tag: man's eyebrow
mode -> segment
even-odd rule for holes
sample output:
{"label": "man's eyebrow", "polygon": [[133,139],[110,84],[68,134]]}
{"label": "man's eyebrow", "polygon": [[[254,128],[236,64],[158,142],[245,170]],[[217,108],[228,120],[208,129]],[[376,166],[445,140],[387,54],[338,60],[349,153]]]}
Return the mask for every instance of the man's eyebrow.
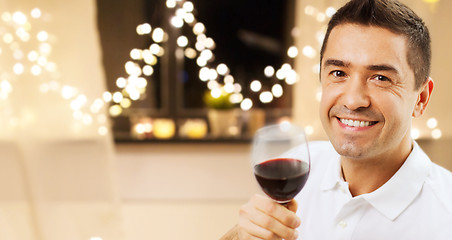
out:
{"label": "man's eyebrow", "polygon": [[[385,64],[377,64],[375,65],[370,65],[366,67],[368,70],[377,71],[384,71],[395,72],[393,73],[399,74],[399,72],[396,68],[391,65]],[[335,59],[326,59],[323,66],[325,68],[330,66],[343,67],[350,67],[352,63],[341,60]]]}
{"label": "man's eyebrow", "polygon": [[382,64],[380,65],[370,65],[366,68],[369,70],[376,71],[386,71],[393,72],[397,74],[400,72],[394,67],[390,65]]}
{"label": "man's eyebrow", "polygon": [[338,67],[349,67],[350,65],[350,63],[349,62],[345,62],[341,60],[335,59],[326,59],[324,63],[324,66],[323,67],[335,66]]}

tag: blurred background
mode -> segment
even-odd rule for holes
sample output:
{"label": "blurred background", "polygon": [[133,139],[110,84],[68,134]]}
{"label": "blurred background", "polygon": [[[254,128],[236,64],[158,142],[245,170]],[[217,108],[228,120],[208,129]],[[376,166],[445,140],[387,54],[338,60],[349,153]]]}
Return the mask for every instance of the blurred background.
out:
{"label": "blurred background", "polygon": [[[0,0],[0,239],[17,240],[53,240],[218,239],[237,222],[238,208],[253,194],[259,192],[249,164],[250,140],[257,129],[267,124],[289,121],[303,126],[310,140],[326,140],[317,112],[321,92],[318,77],[319,50],[329,18],[346,0],[221,1],[131,0],[40,0]],[[447,110],[452,101],[452,84],[449,78],[452,30],[448,25],[451,21],[452,2],[444,0],[403,0],[423,18],[430,30],[433,44],[432,76],[435,82],[432,99],[424,116],[413,120],[412,136],[436,163],[452,170],[452,163],[447,156],[452,155],[452,128],[446,124],[452,120],[452,112]]]}

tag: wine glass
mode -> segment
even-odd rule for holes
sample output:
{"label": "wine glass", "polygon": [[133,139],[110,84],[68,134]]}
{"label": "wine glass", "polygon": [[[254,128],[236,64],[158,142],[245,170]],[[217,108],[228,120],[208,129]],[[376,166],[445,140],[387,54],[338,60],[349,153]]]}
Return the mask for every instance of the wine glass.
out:
{"label": "wine glass", "polygon": [[302,128],[287,122],[284,122],[279,124],[271,125],[262,128],[257,131],[254,137],[253,141],[251,159],[256,179],[263,191],[271,198],[281,204],[285,204],[291,201],[301,190],[307,181],[310,170],[310,161],[308,145],[305,134]]}

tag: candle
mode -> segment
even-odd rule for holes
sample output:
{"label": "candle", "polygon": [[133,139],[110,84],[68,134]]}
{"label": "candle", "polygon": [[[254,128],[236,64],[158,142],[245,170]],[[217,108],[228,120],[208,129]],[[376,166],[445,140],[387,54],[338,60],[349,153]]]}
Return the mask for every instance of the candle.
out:
{"label": "candle", "polygon": [[207,124],[205,120],[203,119],[187,119],[181,127],[180,132],[182,137],[186,137],[192,139],[201,139],[205,137],[207,133]]}
{"label": "candle", "polygon": [[131,131],[132,135],[132,137],[138,139],[142,139],[151,138],[152,136],[153,126],[152,119],[149,117],[133,117],[135,118],[131,118],[132,127]]}
{"label": "candle", "polygon": [[175,125],[174,120],[170,119],[165,119],[161,118],[163,119],[154,119],[153,123],[153,127],[154,135],[156,138],[163,139],[167,139],[172,138],[175,134]]}

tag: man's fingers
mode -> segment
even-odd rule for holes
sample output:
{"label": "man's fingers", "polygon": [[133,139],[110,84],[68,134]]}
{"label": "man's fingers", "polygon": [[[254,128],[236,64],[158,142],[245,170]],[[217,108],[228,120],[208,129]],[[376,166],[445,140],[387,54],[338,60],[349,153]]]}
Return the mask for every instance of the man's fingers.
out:
{"label": "man's fingers", "polygon": [[298,208],[298,202],[295,200],[290,201],[286,206],[287,208],[288,209],[293,212],[296,213],[296,212]]}
{"label": "man's fingers", "polygon": [[[258,239],[275,240],[279,240],[282,238],[277,237],[277,235],[271,232],[271,231],[261,227],[252,222],[248,219],[240,219],[239,222],[239,234],[240,238],[238,239]],[[246,228],[246,231],[242,230]]]}
{"label": "man's fingers", "polygon": [[295,229],[298,225],[299,220],[298,219],[294,212],[290,211],[283,206],[266,197],[256,195],[246,204],[241,208],[240,212],[239,225],[242,230],[253,236],[263,239],[279,239],[283,238],[288,240],[296,238],[298,234]]}
{"label": "man's fingers", "polygon": [[277,220],[282,224],[291,228],[297,228],[300,224],[300,220],[298,216],[296,216],[297,203],[295,201],[294,203],[290,202],[287,207],[283,206],[264,196],[257,195],[250,200],[256,207],[258,209],[267,215],[271,216]]}

